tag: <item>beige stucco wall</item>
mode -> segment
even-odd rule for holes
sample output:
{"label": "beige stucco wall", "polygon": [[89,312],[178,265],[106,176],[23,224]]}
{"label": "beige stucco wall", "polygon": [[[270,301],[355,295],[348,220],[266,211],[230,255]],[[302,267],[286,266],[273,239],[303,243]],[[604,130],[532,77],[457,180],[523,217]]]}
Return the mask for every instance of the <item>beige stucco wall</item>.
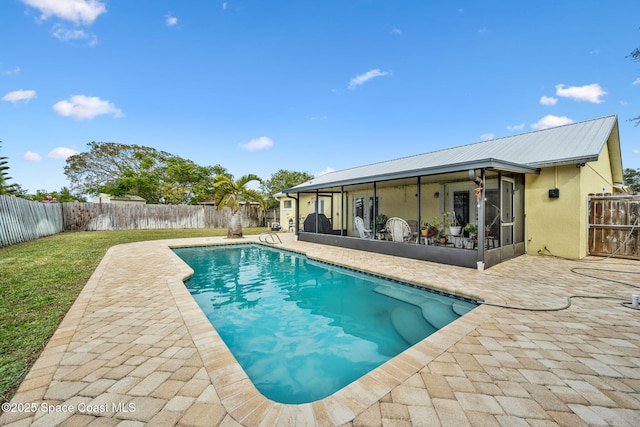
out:
{"label": "beige stucco wall", "polygon": [[[579,168],[573,165],[544,168],[539,175],[530,174],[526,176],[525,192],[526,234],[528,241],[528,254],[535,254],[545,246],[555,255],[571,258],[584,258],[587,254],[587,213],[588,193],[613,192],[608,146],[605,146],[598,160]],[[549,198],[548,190],[557,187],[560,191],[560,197],[556,199]]]}
{"label": "beige stucco wall", "polygon": [[[407,220],[417,220],[417,185],[403,187],[403,186],[380,188],[375,191],[379,199],[379,213],[391,217],[397,216]],[[434,197],[435,193],[440,191],[440,184],[422,184],[421,189],[421,214],[423,222],[432,220],[440,211],[440,200]],[[347,216],[344,220],[343,225],[349,235],[355,235],[353,226],[354,206],[354,198],[360,196],[373,197],[373,186],[369,189],[346,192],[345,200]],[[280,197],[280,212],[281,224],[284,230],[288,229],[289,218],[295,223],[295,200],[291,198]],[[342,223],[340,216],[343,212],[341,206],[341,194],[335,194],[333,204],[334,209],[333,216],[330,211],[331,206],[329,197],[324,197],[325,202],[325,215],[333,220],[334,229],[339,229]],[[310,194],[300,194],[300,204],[299,219],[301,226],[307,216],[314,211],[313,201],[316,195]],[[291,200],[291,209],[285,208],[285,200]]]}

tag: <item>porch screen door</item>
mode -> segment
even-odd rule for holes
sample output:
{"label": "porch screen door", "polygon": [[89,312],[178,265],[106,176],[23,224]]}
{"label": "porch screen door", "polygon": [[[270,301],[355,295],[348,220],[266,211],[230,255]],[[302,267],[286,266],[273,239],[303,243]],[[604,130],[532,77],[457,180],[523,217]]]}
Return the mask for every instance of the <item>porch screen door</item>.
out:
{"label": "porch screen door", "polygon": [[500,246],[502,247],[514,244],[514,228],[515,222],[514,212],[515,204],[514,195],[515,183],[513,179],[507,178],[502,178],[501,187],[501,204],[500,221],[501,225],[500,234]]}

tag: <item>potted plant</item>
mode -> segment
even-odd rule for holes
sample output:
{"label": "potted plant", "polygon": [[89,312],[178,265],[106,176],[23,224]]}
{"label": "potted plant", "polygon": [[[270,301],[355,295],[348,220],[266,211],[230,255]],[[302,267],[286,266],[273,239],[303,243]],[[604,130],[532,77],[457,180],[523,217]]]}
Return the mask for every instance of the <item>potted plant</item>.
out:
{"label": "potted plant", "polygon": [[446,229],[447,227],[450,235],[456,236],[460,235],[462,228],[460,225],[454,212],[443,212],[444,221],[444,225]]}
{"label": "potted plant", "polygon": [[376,216],[375,221],[375,228],[377,232],[379,232],[384,231],[386,223],[388,219],[387,215],[382,214],[380,214]]}
{"label": "potted plant", "polygon": [[467,223],[464,228],[469,234],[469,235],[471,238],[475,238],[477,234],[478,228],[478,227],[477,223]]}
{"label": "potted plant", "polygon": [[438,239],[440,244],[446,244],[447,242],[447,238],[445,233],[444,228],[438,230],[437,235]]}
{"label": "potted plant", "polygon": [[421,234],[424,236],[435,236],[438,232],[438,225],[434,222],[429,222],[425,221],[421,230]]}

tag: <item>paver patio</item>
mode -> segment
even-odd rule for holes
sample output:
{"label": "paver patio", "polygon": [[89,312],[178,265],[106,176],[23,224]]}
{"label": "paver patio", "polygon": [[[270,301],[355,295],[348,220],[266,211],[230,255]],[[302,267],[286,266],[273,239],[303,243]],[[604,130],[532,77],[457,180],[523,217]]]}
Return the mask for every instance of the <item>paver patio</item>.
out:
{"label": "paver patio", "polygon": [[[200,426],[351,425],[355,426],[500,425],[635,426],[640,418],[640,312],[620,303],[640,291],[633,287],[576,274],[571,269],[640,286],[640,262],[614,259],[588,263],[525,255],[482,272],[431,263],[300,242],[284,234],[282,247],[304,252],[311,257],[498,304],[537,308],[564,307],[569,295],[604,296],[608,299],[574,298],[570,308],[558,311],[527,311],[483,305],[328,398],[310,404],[284,405],[267,400],[255,389],[181,282],[191,271],[168,247],[231,242],[222,238],[142,242],[117,246],[109,250],[16,394],[9,411],[0,415],[0,425],[84,426],[187,425]],[[257,241],[257,235],[242,240]]]}

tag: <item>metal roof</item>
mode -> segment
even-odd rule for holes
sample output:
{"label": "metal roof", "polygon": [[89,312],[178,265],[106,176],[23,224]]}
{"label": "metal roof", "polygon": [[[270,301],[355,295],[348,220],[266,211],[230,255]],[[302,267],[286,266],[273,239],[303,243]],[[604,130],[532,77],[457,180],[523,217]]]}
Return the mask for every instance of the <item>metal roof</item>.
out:
{"label": "metal roof", "polygon": [[617,124],[617,115],[603,117],[556,127],[431,152],[328,173],[292,188],[282,191],[286,194],[329,187],[417,176],[422,176],[473,169],[488,168],[526,173],[536,173],[539,168],[587,162],[597,160],[612,131]]}

